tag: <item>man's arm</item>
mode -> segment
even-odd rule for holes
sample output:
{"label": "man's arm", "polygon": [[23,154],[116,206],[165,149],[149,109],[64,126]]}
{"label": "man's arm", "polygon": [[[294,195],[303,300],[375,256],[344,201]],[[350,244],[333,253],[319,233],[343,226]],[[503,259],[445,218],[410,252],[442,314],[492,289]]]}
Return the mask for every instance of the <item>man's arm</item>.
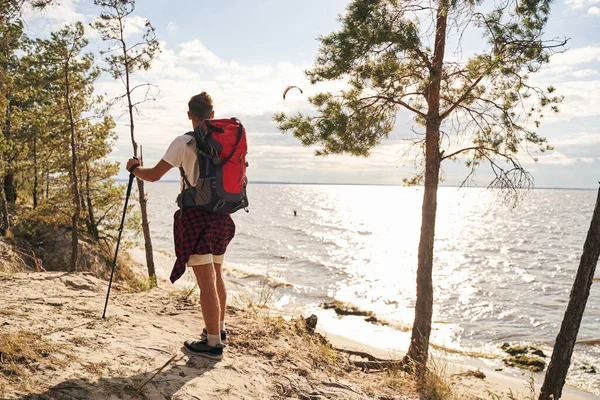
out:
{"label": "man's arm", "polygon": [[140,161],[132,158],[128,160],[126,168],[129,172],[133,166],[138,165],[133,171],[133,175],[145,181],[154,182],[159,180],[173,167],[168,163],[161,159],[154,167],[150,168],[144,167],[140,167]]}

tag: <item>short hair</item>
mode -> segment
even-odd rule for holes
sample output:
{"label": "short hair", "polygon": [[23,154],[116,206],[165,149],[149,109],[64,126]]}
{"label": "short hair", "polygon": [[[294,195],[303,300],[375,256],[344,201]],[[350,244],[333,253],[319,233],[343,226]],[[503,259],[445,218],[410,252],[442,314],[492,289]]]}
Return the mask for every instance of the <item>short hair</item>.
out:
{"label": "short hair", "polygon": [[203,92],[197,95],[191,97],[188,103],[188,108],[190,113],[195,120],[201,120],[210,119],[213,108],[213,101],[211,96],[207,92],[203,91]]}

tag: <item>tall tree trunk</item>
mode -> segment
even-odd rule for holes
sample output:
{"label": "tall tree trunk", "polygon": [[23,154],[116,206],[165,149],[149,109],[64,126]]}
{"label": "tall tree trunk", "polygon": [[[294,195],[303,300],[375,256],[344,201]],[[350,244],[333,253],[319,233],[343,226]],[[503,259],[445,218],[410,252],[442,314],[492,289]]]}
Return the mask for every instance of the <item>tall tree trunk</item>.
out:
{"label": "tall tree trunk", "polygon": [[148,273],[150,279],[151,285],[156,286],[157,282],[154,263],[153,258],[153,251],[150,234],[148,217],[147,214],[147,201],[145,197],[144,186],[144,181],[140,179],[137,179],[139,198],[142,220],[142,226],[144,238]]}
{"label": "tall tree trunk", "polygon": [[417,282],[415,314],[411,337],[411,341],[406,358],[414,364],[418,377],[423,378],[426,372],[433,311],[433,283],[432,278],[434,241],[437,204],[437,196],[441,158],[439,146],[441,120],[439,115],[440,105],[440,99],[441,77],[443,66],[446,35],[448,5],[446,1],[441,1],[437,16],[434,55],[430,69],[430,82],[427,95],[428,109],[426,120],[426,137],[424,194],[422,208],[422,221],[418,254]]}
{"label": "tall tree trunk", "polygon": [[49,197],[50,176],[49,172],[46,172],[45,177],[45,181],[46,185],[45,190],[45,199],[47,200]]}
{"label": "tall tree trunk", "polygon": [[70,94],[69,75],[68,71],[69,65],[68,60],[65,67],[65,81],[66,89],[65,96],[70,124],[71,135],[70,139],[71,145],[71,181],[73,201],[74,210],[72,218],[72,246],[71,271],[77,271],[78,255],[78,223],[80,218],[81,208],[80,197],[78,183],[77,166],[76,135],[75,124],[72,107],[70,100]]}
{"label": "tall tree trunk", "polygon": [[37,198],[38,190],[38,176],[37,153],[37,132],[38,131],[34,132],[33,143],[33,156],[34,166],[33,170],[34,174],[33,191],[33,208],[36,209],[38,204],[38,196]]}
{"label": "tall tree trunk", "polygon": [[91,197],[90,186],[90,175],[88,165],[86,164],[85,168],[86,178],[85,176],[86,194],[86,198],[88,214],[88,225],[90,233],[96,241],[99,239],[99,234],[98,229],[93,210],[93,206]]}
{"label": "tall tree trunk", "polygon": [[15,177],[13,172],[9,171],[5,174],[3,185],[7,203],[14,206],[16,201],[16,191],[14,183],[14,179]]}
{"label": "tall tree trunk", "polygon": [[573,350],[589,295],[600,253],[600,191],[599,191],[591,223],[584,246],[578,269],[570,295],[569,301],[555,345],[539,398],[541,400],[550,400],[552,395],[554,399],[560,399],[570,363]]}
{"label": "tall tree trunk", "polygon": [[7,203],[4,192],[4,190],[0,190],[0,208],[1,222],[2,224],[0,232],[3,236],[10,230],[10,222],[8,210]]}
{"label": "tall tree trunk", "polygon": [[[84,214],[86,221],[87,219],[87,209],[86,194],[83,188],[83,186],[79,191],[80,198],[79,199],[81,207],[81,212],[83,216]],[[82,186],[85,181],[83,174],[83,170],[82,166],[78,166],[78,182],[80,182]]]}
{"label": "tall tree trunk", "polygon": [[[145,195],[143,180],[137,178],[138,191],[140,208],[142,220],[142,227],[144,239],[147,265],[148,274],[152,286],[156,286],[157,282],[153,257],[153,251],[149,227],[149,224],[147,212],[147,201]],[[125,67],[126,86],[130,124],[130,132],[134,153],[134,157],[137,157],[137,142],[135,141],[134,130],[133,103],[131,98],[130,83],[130,74],[127,50],[125,42],[121,39],[124,57]],[[123,39],[123,31],[121,31],[121,36]]]}
{"label": "tall tree trunk", "polygon": [[[6,202],[10,205],[14,205],[16,201],[16,191],[14,185],[14,174],[10,167],[10,155],[5,153],[4,155],[4,159],[9,165],[5,174],[3,184],[3,189]],[[6,109],[5,124],[3,132],[4,137],[5,141],[8,141],[11,135],[11,105],[9,99]]]}

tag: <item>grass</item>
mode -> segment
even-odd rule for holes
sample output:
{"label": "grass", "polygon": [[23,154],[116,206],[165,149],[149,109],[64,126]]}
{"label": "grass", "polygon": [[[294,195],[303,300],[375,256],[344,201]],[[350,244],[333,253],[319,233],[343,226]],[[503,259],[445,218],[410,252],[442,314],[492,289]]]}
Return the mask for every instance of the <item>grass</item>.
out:
{"label": "grass", "polygon": [[[254,296],[246,290],[238,291],[230,303],[235,307],[243,310],[248,319],[248,323],[237,327],[230,346],[241,347],[247,352],[253,352],[277,363],[283,368],[291,363],[293,373],[310,380],[315,371],[324,371],[331,376],[341,376],[348,377],[355,373],[359,373],[359,369],[350,363],[349,359],[334,349],[331,343],[320,334],[309,332],[306,321],[302,316],[286,320],[282,316],[270,316],[271,305],[278,289],[282,285],[273,284],[268,275],[263,278],[259,289]],[[387,371],[381,383],[376,377],[358,381],[365,392],[374,395],[381,392],[381,384],[386,387],[384,391],[397,391],[403,393],[414,393],[415,389],[414,379],[403,371],[397,370]],[[286,397],[295,394],[285,392]]]}
{"label": "grass", "polygon": [[498,357],[492,354],[474,351],[462,350],[452,348],[432,343],[430,343],[430,347],[436,350],[451,354],[457,354],[475,358],[494,359]]}
{"label": "grass", "polygon": [[233,386],[229,384],[226,387],[222,388],[217,388],[215,391],[215,392],[220,393],[222,393],[226,395],[230,394],[233,388]]}
{"label": "grass", "polygon": [[94,376],[101,376],[108,365],[108,363],[106,362],[88,362],[86,363],[82,363],[82,366],[86,372]]}
{"label": "grass", "polygon": [[7,382],[24,388],[28,388],[28,380],[31,375],[42,369],[48,369],[55,370],[66,367],[67,362],[63,356],[63,350],[67,347],[44,339],[40,334],[23,330],[22,332],[14,332],[0,333],[0,394],[2,394]]}
{"label": "grass", "polygon": [[14,306],[8,308],[0,309],[0,315],[5,316],[13,316],[26,317],[27,315],[20,310],[14,309]]}
{"label": "grass", "polygon": [[193,297],[194,294],[197,294],[198,285],[196,282],[195,284],[184,287],[186,288],[173,290],[169,292],[169,297],[177,303],[182,303],[186,305],[192,305],[196,303],[199,297]]}
{"label": "grass", "polygon": [[488,390],[487,393],[488,397],[492,400],[505,400],[503,399],[512,400],[537,400],[537,396],[535,386],[535,381],[533,375],[529,375],[527,382],[525,386],[527,393],[525,394],[516,393],[511,389],[509,389],[508,393],[502,395],[502,396]]}
{"label": "grass", "polygon": [[416,386],[414,380],[412,376],[408,374],[399,367],[396,367],[385,370],[381,383],[395,390],[406,390],[406,388],[412,388],[412,390],[416,390]]}
{"label": "grass", "polygon": [[233,306],[244,310],[251,313],[262,314],[268,317],[272,308],[271,305],[273,302],[276,294],[281,285],[272,283],[272,278],[268,275],[261,279],[258,295],[254,294],[258,291],[251,291],[241,288],[236,291],[229,302]]}
{"label": "grass", "polygon": [[[157,286],[156,277],[151,278],[145,275],[141,275],[134,272],[134,263],[127,252],[119,256],[116,269],[115,270],[114,282],[120,282],[125,290],[130,293],[135,293],[148,291]],[[108,247],[104,252],[104,257],[111,257],[109,251]],[[107,275],[107,279],[111,275]]]}
{"label": "grass", "polygon": [[78,347],[84,347],[94,341],[91,338],[82,336],[76,336],[68,339],[74,345]]}

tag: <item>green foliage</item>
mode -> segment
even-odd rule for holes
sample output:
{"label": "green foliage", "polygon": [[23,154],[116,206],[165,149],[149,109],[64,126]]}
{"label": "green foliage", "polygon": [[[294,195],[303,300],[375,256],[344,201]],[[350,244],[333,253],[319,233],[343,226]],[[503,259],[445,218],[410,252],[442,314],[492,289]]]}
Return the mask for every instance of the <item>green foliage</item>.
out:
{"label": "green foliage", "polygon": [[121,41],[124,39],[125,21],[130,14],[132,14],[135,8],[135,0],[94,0],[94,4],[104,8],[98,19],[91,26],[100,33],[103,40],[112,42],[113,46],[109,50],[101,52],[103,55],[107,55],[106,60],[109,66],[107,70],[116,79],[124,78],[126,74],[130,74],[140,70],[149,70],[152,61],[160,52],[159,43],[156,39],[155,30],[149,20],[145,20],[144,30],[141,41],[129,47]]}
{"label": "green foliage", "polygon": [[18,223],[20,232],[31,237],[39,226],[70,226],[75,204],[72,191],[71,134],[66,98],[66,78],[69,82],[69,97],[74,125],[74,137],[76,168],[80,198],[81,213],[78,225],[80,230],[96,240],[112,239],[118,226],[124,190],[112,177],[118,172],[118,164],[106,160],[116,139],[114,120],[99,113],[98,108],[104,108],[102,98],[94,95],[94,83],[100,73],[92,55],[84,52],[87,44],[83,25],[79,22],[51,34],[48,39],[30,39],[23,35],[23,27],[19,15],[25,1],[0,3],[0,34],[0,107],[0,124],[2,131],[0,138],[0,150],[3,155],[0,164],[0,177],[13,176],[18,197],[17,207],[12,209],[14,222]]}
{"label": "green foliage", "polygon": [[[103,8],[100,15],[92,25],[98,32],[103,40],[109,44],[109,49],[101,52],[108,66],[105,70],[123,83],[124,93],[111,101],[112,105],[122,102],[129,117],[129,126],[134,156],[138,156],[134,128],[135,124],[134,113],[139,113],[138,105],[153,100],[152,91],[157,86],[147,83],[134,85],[131,81],[131,75],[141,70],[148,70],[153,60],[160,52],[160,46],[155,34],[155,30],[149,20],[145,21],[143,33],[140,38],[131,39],[125,35],[128,17],[132,14],[135,8],[135,0],[94,0],[94,4]],[[143,181],[138,180],[138,191],[147,262],[148,274],[152,279],[155,275],[152,248],[144,189]],[[140,88],[145,92],[139,97],[137,93]],[[154,278],[150,283],[157,283]],[[136,44],[131,45],[130,40]]]}
{"label": "green foliage", "polygon": [[[425,3],[418,1],[380,0],[354,0],[341,17],[341,30],[319,38],[321,45],[313,68],[305,73],[312,82],[343,80],[348,85],[338,93],[321,93],[308,99],[317,111],[312,115],[278,113],[273,117],[280,130],[293,133],[303,145],[320,147],[316,154],[346,153],[364,157],[392,131],[399,109],[407,110],[413,114],[417,131],[429,125],[443,134],[439,135],[443,159],[467,159],[467,166],[473,171],[482,162],[489,162],[507,182],[519,178],[510,176],[511,170],[520,176],[523,171],[515,155],[522,151],[542,153],[553,148],[537,132],[545,112],[557,112],[562,97],[555,94],[555,87],[539,88],[529,84],[530,76],[548,62],[551,54],[564,45],[566,41],[545,41],[542,36],[551,9],[549,0],[527,0],[516,7],[510,2],[497,2],[494,8],[482,1]],[[434,42],[435,32],[432,26],[440,16],[447,16],[447,26],[460,27],[442,32],[445,43],[460,43],[462,34],[481,35],[486,39],[480,51],[465,61],[442,61],[440,70],[436,66],[435,49],[428,47]],[[440,92],[438,98],[432,84],[439,77]],[[507,160],[510,168],[502,167],[496,160]]]}
{"label": "green foliage", "polygon": [[[134,40],[135,44],[129,45],[125,37],[125,28],[127,24],[127,19],[135,9],[135,0],[94,0],[95,5],[102,7],[102,12],[91,26],[99,33],[103,41],[109,43],[109,48],[100,52],[107,64],[106,70],[113,78],[122,82],[125,88],[125,94],[114,99],[112,103],[125,102],[130,118],[133,139],[133,110],[137,110],[138,105],[150,99],[150,90],[154,86],[150,84],[131,85],[130,76],[139,71],[144,71],[149,69],[153,60],[160,54],[160,44],[156,38],[155,29],[149,20],[145,21],[143,32],[139,40]],[[133,100],[132,96],[140,89],[144,90],[143,100]],[[134,154],[137,154],[137,146],[134,142]]]}
{"label": "green foliage", "polygon": [[[404,180],[408,184],[424,183],[423,210],[417,272],[417,295],[411,344],[406,357],[417,367],[415,372],[422,379],[426,373],[433,304],[432,279],[437,189],[443,176],[440,172],[441,161],[464,159],[470,171],[463,184],[468,183],[481,163],[489,163],[495,176],[489,187],[505,189],[501,194],[516,202],[532,184],[532,177],[522,166],[516,156],[521,150],[543,152],[552,148],[537,132],[545,111],[556,112],[562,99],[552,87],[545,90],[529,84],[529,76],[547,63],[554,49],[563,47],[566,41],[543,41],[542,36],[549,14],[549,0],[525,0],[514,7],[514,1],[502,0],[489,4],[479,0],[426,2],[418,0],[353,0],[341,18],[341,30],[320,38],[321,44],[314,67],[306,73],[311,82],[342,80],[347,85],[338,93],[320,93],[308,99],[317,111],[312,115],[276,113],[273,118],[281,132],[290,132],[306,146],[318,146],[317,155],[337,153],[365,156],[392,131],[400,108],[413,114],[415,132],[425,134],[412,140],[412,145],[422,151],[417,157],[423,168],[414,178]],[[445,60],[445,52],[452,42],[460,46],[463,34],[484,37],[483,45],[469,60]]]}
{"label": "green foliage", "polygon": [[397,110],[397,105],[389,104],[378,109],[378,113],[371,113],[370,105],[374,101],[369,98],[361,98],[359,89],[350,91],[337,98],[330,93],[322,93],[310,99],[320,113],[319,117],[310,117],[299,114],[289,117],[281,113],[274,116],[274,120],[278,123],[280,129],[284,131],[293,130],[294,136],[300,140],[304,146],[312,146],[316,144],[323,144],[323,149],[316,151],[317,155],[335,154],[344,152],[358,156],[367,156],[370,150],[382,140],[392,130]]}

